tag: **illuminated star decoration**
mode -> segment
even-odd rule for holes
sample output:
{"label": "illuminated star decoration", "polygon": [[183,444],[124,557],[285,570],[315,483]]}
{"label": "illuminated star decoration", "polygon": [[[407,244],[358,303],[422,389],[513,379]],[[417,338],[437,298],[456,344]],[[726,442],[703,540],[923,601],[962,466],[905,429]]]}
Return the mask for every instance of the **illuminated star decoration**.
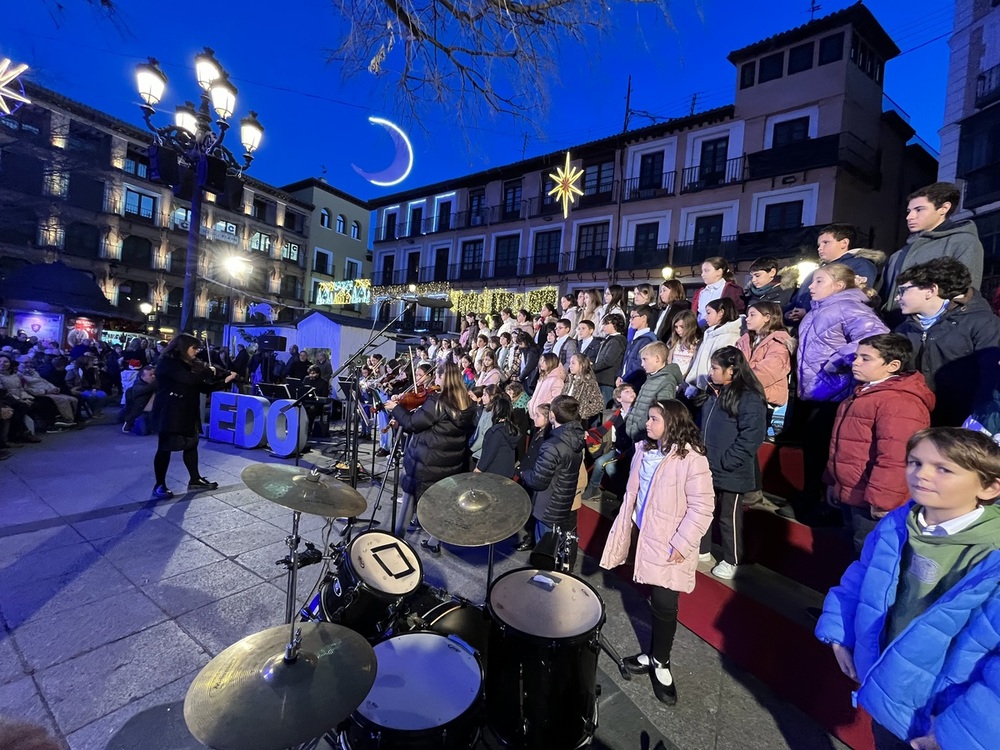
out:
{"label": "illuminated star decoration", "polygon": [[15,91],[10,85],[29,67],[25,64],[20,64],[11,68],[11,60],[3,57],[0,61],[0,113],[7,115],[11,114],[17,107],[12,109],[5,99],[9,99],[22,104],[30,104],[30,100],[23,95],[23,86],[19,86],[20,91]]}
{"label": "illuminated star decoration", "polygon": [[555,187],[549,191],[547,195],[556,195],[557,201],[562,201],[564,218],[568,218],[569,205],[575,201],[574,193],[583,196],[584,193],[576,184],[583,175],[585,170],[575,167],[571,167],[570,160],[570,153],[566,151],[566,158],[565,167],[557,167],[556,173],[550,173],[548,177],[555,182]]}

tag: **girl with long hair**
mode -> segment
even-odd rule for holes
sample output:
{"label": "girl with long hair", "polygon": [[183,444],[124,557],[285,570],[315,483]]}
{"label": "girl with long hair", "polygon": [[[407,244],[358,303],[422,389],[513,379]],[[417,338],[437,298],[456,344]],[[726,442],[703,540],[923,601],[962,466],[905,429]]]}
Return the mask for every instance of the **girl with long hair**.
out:
{"label": "girl with long hair", "polygon": [[653,330],[659,339],[667,344],[673,332],[673,325],[678,315],[691,309],[691,302],[686,299],[686,291],[682,283],[676,279],[667,279],[660,285],[658,294],[657,303],[659,314],[656,325]]}
{"label": "girl with long hair", "polygon": [[599,330],[600,324],[600,320],[596,317],[601,303],[600,296],[596,290],[590,289],[580,290],[577,294],[577,304],[581,312],[580,320],[591,320]]}
{"label": "girl with long hair", "polygon": [[771,408],[787,404],[788,398],[788,381],[791,370],[794,341],[784,326],[782,309],[776,302],[758,301],[750,304],[747,310],[746,321],[747,332],[741,336],[736,345],[747,360],[751,369],[763,386],[768,404]]}
{"label": "girl with long hair", "polygon": [[501,370],[497,367],[496,355],[492,349],[485,349],[482,354],[479,371],[475,385],[483,387],[489,385],[499,385],[503,377]]}
{"label": "girl with long hair", "polygon": [[[504,391],[496,389],[490,397],[492,420],[491,426],[486,431],[479,460],[474,471],[480,473],[486,472],[500,475],[510,479],[514,478],[516,453],[521,432],[512,420],[512,403]],[[494,388],[496,386],[487,386],[483,393]]]}
{"label": "girl with long hair", "polygon": [[603,303],[598,309],[596,314],[601,321],[608,315],[613,314],[619,314],[627,321],[628,317],[625,311],[625,291],[623,286],[616,284],[611,284],[604,290]]}
{"label": "girl with long hair", "polygon": [[459,358],[459,364],[462,369],[462,376],[467,388],[472,388],[476,383],[476,372],[473,366],[473,359],[471,355],[462,353]]}
{"label": "girl with long hair", "polygon": [[654,287],[648,283],[640,283],[633,288],[632,307],[634,308],[644,305],[657,306],[655,297],[656,293]]}
{"label": "girl with long hair", "polygon": [[736,307],[738,314],[744,311],[743,290],[735,281],[735,277],[727,260],[719,256],[713,256],[705,259],[701,267],[701,276],[705,285],[694,292],[692,303],[692,309],[698,317],[699,324],[703,326],[710,325],[706,318],[706,306],[710,301],[726,298],[730,299]]}
{"label": "girl with long hair", "polygon": [[698,323],[695,314],[690,310],[686,310],[675,316],[670,336],[667,342],[667,364],[677,364],[685,381],[703,339],[703,332]]}
{"label": "girl with long hair", "polygon": [[198,339],[182,332],[173,338],[162,353],[155,372],[156,391],[153,409],[153,422],[159,426],[158,446],[153,462],[155,481],[153,496],[157,499],[165,499],[174,496],[165,483],[171,452],[181,451],[183,461],[189,473],[188,490],[215,490],[219,485],[200,475],[197,447],[202,429],[202,414],[199,396],[223,389],[237,377],[235,372],[222,373],[196,357],[202,346]]}
{"label": "girl with long hair", "polygon": [[705,313],[708,325],[703,334],[703,340],[688,371],[686,379],[688,385],[686,396],[690,399],[707,390],[710,382],[711,358],[714,353],[724,347],[735,345],[741,334],[741,319],[734,302],[727,296],[708,303]]}
{"label": "girl with long hair", "polygon": [[571,324],[570,326],[571,336],[575,336],[576,327],[582,318],[582,310],[577,304],[577,295],[572,293],[561,296],[559,302],[560,310],[558,315],[560,319],[568,319]]}
{"label": "girl with long hair", "polygon": [[690,593],[695,586],[699,546],[711,525],[714,495],[707,448],[686,407],[676,400],[655,403],[649,407],[645,430],[647,438],[637,444],[622,505],[608,535],[600,565],[608,570],[625,563],[634,547],[634,581],[649,585],[652,616],[652,636],[648,650],[623,660],[630,673],[650,673],[654,694],[663,704],[674,705],[677,701],[677,689],[671,669],[671,652],[677,625],[679,593]]}
{"label": "girl with long hair", "polygon": [[603,413],[605,402],[593,371],[592,363],[588,357],[578,353],[571,356],[569,366],[569,373],[563,385],[562,395],[571,395],[579,401],[581,418],[586,424]]}
{"label": "girl with long hair", "polygon": [[561,395],[566,376],[565,370],[560,363],[556,355],[549,353],[543,353],[540,358],[538,364],[538,382],[528,404],[528,412],[530,417],[534,419],[539,405],[545,403],[551,403],[556,396]]}
{"label": "girl with long hair", "polygon": [[476,386],[471,392],[473,401],[478,402],[478,414],[476,428],[470,442],[472,465],[475,466],[480,458],[486,434],[493,423],[493,408],[498,394],[503,391],[496,385],[488,385],[483,387]]}
{"label": "girl with long hair", "polygon": [[[742,353],[735,346],[726,346],[713,353],[711,360],[710,384],[707,401],[702,410],[701,423],[715,492],[717,517],[723,552],[721,561],[711,570],[713,576],[728,580],[733,578],[742,559],[743,541],[743,511],[740,495],[754,490],[757,452],[766,435],[766,404],[764,390]],[[701,558],[705,561],[711,560],[711,533],[706,533],[702,539]]]}
{"label": "girl with long hair", "polygon": [[[414,514],[420,497],[430,486],[441,479],[468,470],[469,440],[475,427],[476,410],[458,367],[455,363],[447,361],[437,366],[436,382],[441,392],[431,394],[421,406],[411,413],[390,399],[385,405],[393,418],[410,437],[404,456],[401,483],[403,494],[401,511],[394,532],[398,537],[402,535]],[[440,551],[436,540],[428,539],[421,543],[433,552]]]}

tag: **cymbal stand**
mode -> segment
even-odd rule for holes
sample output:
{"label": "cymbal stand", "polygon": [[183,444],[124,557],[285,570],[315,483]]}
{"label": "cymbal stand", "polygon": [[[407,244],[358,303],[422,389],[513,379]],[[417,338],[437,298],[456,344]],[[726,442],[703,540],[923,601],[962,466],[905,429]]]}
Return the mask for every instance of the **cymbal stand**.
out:
{"label": "cymbal stand", "polygon": [[[294,624],[297,609],[296,602],[296,594],[298,563],[298,548],[300,540],[299,533],[300,511],[293,511],[293,518],[292,533],[285,539],[291,561],[287,575],[286,586],[286,624]],[[290,638],[289,649],[296,640],[294,625]],[[289,655],[294,656],[290,649],[286,654],[285,661],[294,661]]]}
{"label": "cymbal stand", "polygon": [[[391,529],[395,530],[396,514],[396,500],[398,496],[399,476],[399,464],[403,452],[402,448],[404,443],[402,429],[397,429],[393,436],[387,466],[395,464],[395,478],[391,510]],[[372,517],[368,519],[355,519],[368,522],[368,531],[372,531],[373,526],[380,524],[375,517],[380,509],[382,498],[386,488],[384,480],[381,484],[372,508]]]}

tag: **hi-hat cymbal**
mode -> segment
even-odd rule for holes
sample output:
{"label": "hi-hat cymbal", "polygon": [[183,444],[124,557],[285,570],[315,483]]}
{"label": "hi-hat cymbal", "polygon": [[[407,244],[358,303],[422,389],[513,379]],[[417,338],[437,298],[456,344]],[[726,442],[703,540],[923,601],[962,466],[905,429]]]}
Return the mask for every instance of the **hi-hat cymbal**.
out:
{"label": "hi-hat cymbal", "polygon": [[325,622],[301,622],[301,643],[297,658],[290,664],[283,660],[290,631],[287,625],[270,628],[247,637],[226,649],[209,662],[195,678],[186,695],[184,706],[185,721],[193,736],[205,745],[216,750],[281,750],[319,736],[346,718],[361,704],[373,685],[376,674],[376,657],[373,649],[361,635],[345,627]]}
{"label": "hi-hat cymbal", "polygon": [[441,541],[458,546],[472,547],[496,543],[511,536],[523,526],[530,514],[531,506],[527,492],[519,485],[511,480],[491,473],[462,473],[436,482],[421,495],[417,508],[418,519],[422,528]]}
{"label": "hi-hat cymbal", "polygon": [[254,464],[243,469],[240,476],[249,489],[266,499],[296,511],[332,518],[350,518],[363,514],[367,507],[367,502],[356,489],[340,482],[329,484],[324,483],[317,472],[310,472],[302,468],[278,464]]}

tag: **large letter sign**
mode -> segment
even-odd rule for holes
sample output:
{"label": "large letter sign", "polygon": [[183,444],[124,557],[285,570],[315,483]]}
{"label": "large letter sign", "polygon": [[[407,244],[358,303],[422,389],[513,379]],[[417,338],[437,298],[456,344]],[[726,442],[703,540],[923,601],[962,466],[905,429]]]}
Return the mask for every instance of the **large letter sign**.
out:
{"label": "large letter sign", "polygon": [[212,396],[207,438],[215,441],[231,444],[241,448],[255,449],[267,444],[275,454],[284,457],[293,455],[297,448],[306,444],[308,420],[304,418],[300,407],[291,408],[282,413],[281,408],[294,402],[287,399],[278,400],[272,403],[263,397],[216,391]]}

